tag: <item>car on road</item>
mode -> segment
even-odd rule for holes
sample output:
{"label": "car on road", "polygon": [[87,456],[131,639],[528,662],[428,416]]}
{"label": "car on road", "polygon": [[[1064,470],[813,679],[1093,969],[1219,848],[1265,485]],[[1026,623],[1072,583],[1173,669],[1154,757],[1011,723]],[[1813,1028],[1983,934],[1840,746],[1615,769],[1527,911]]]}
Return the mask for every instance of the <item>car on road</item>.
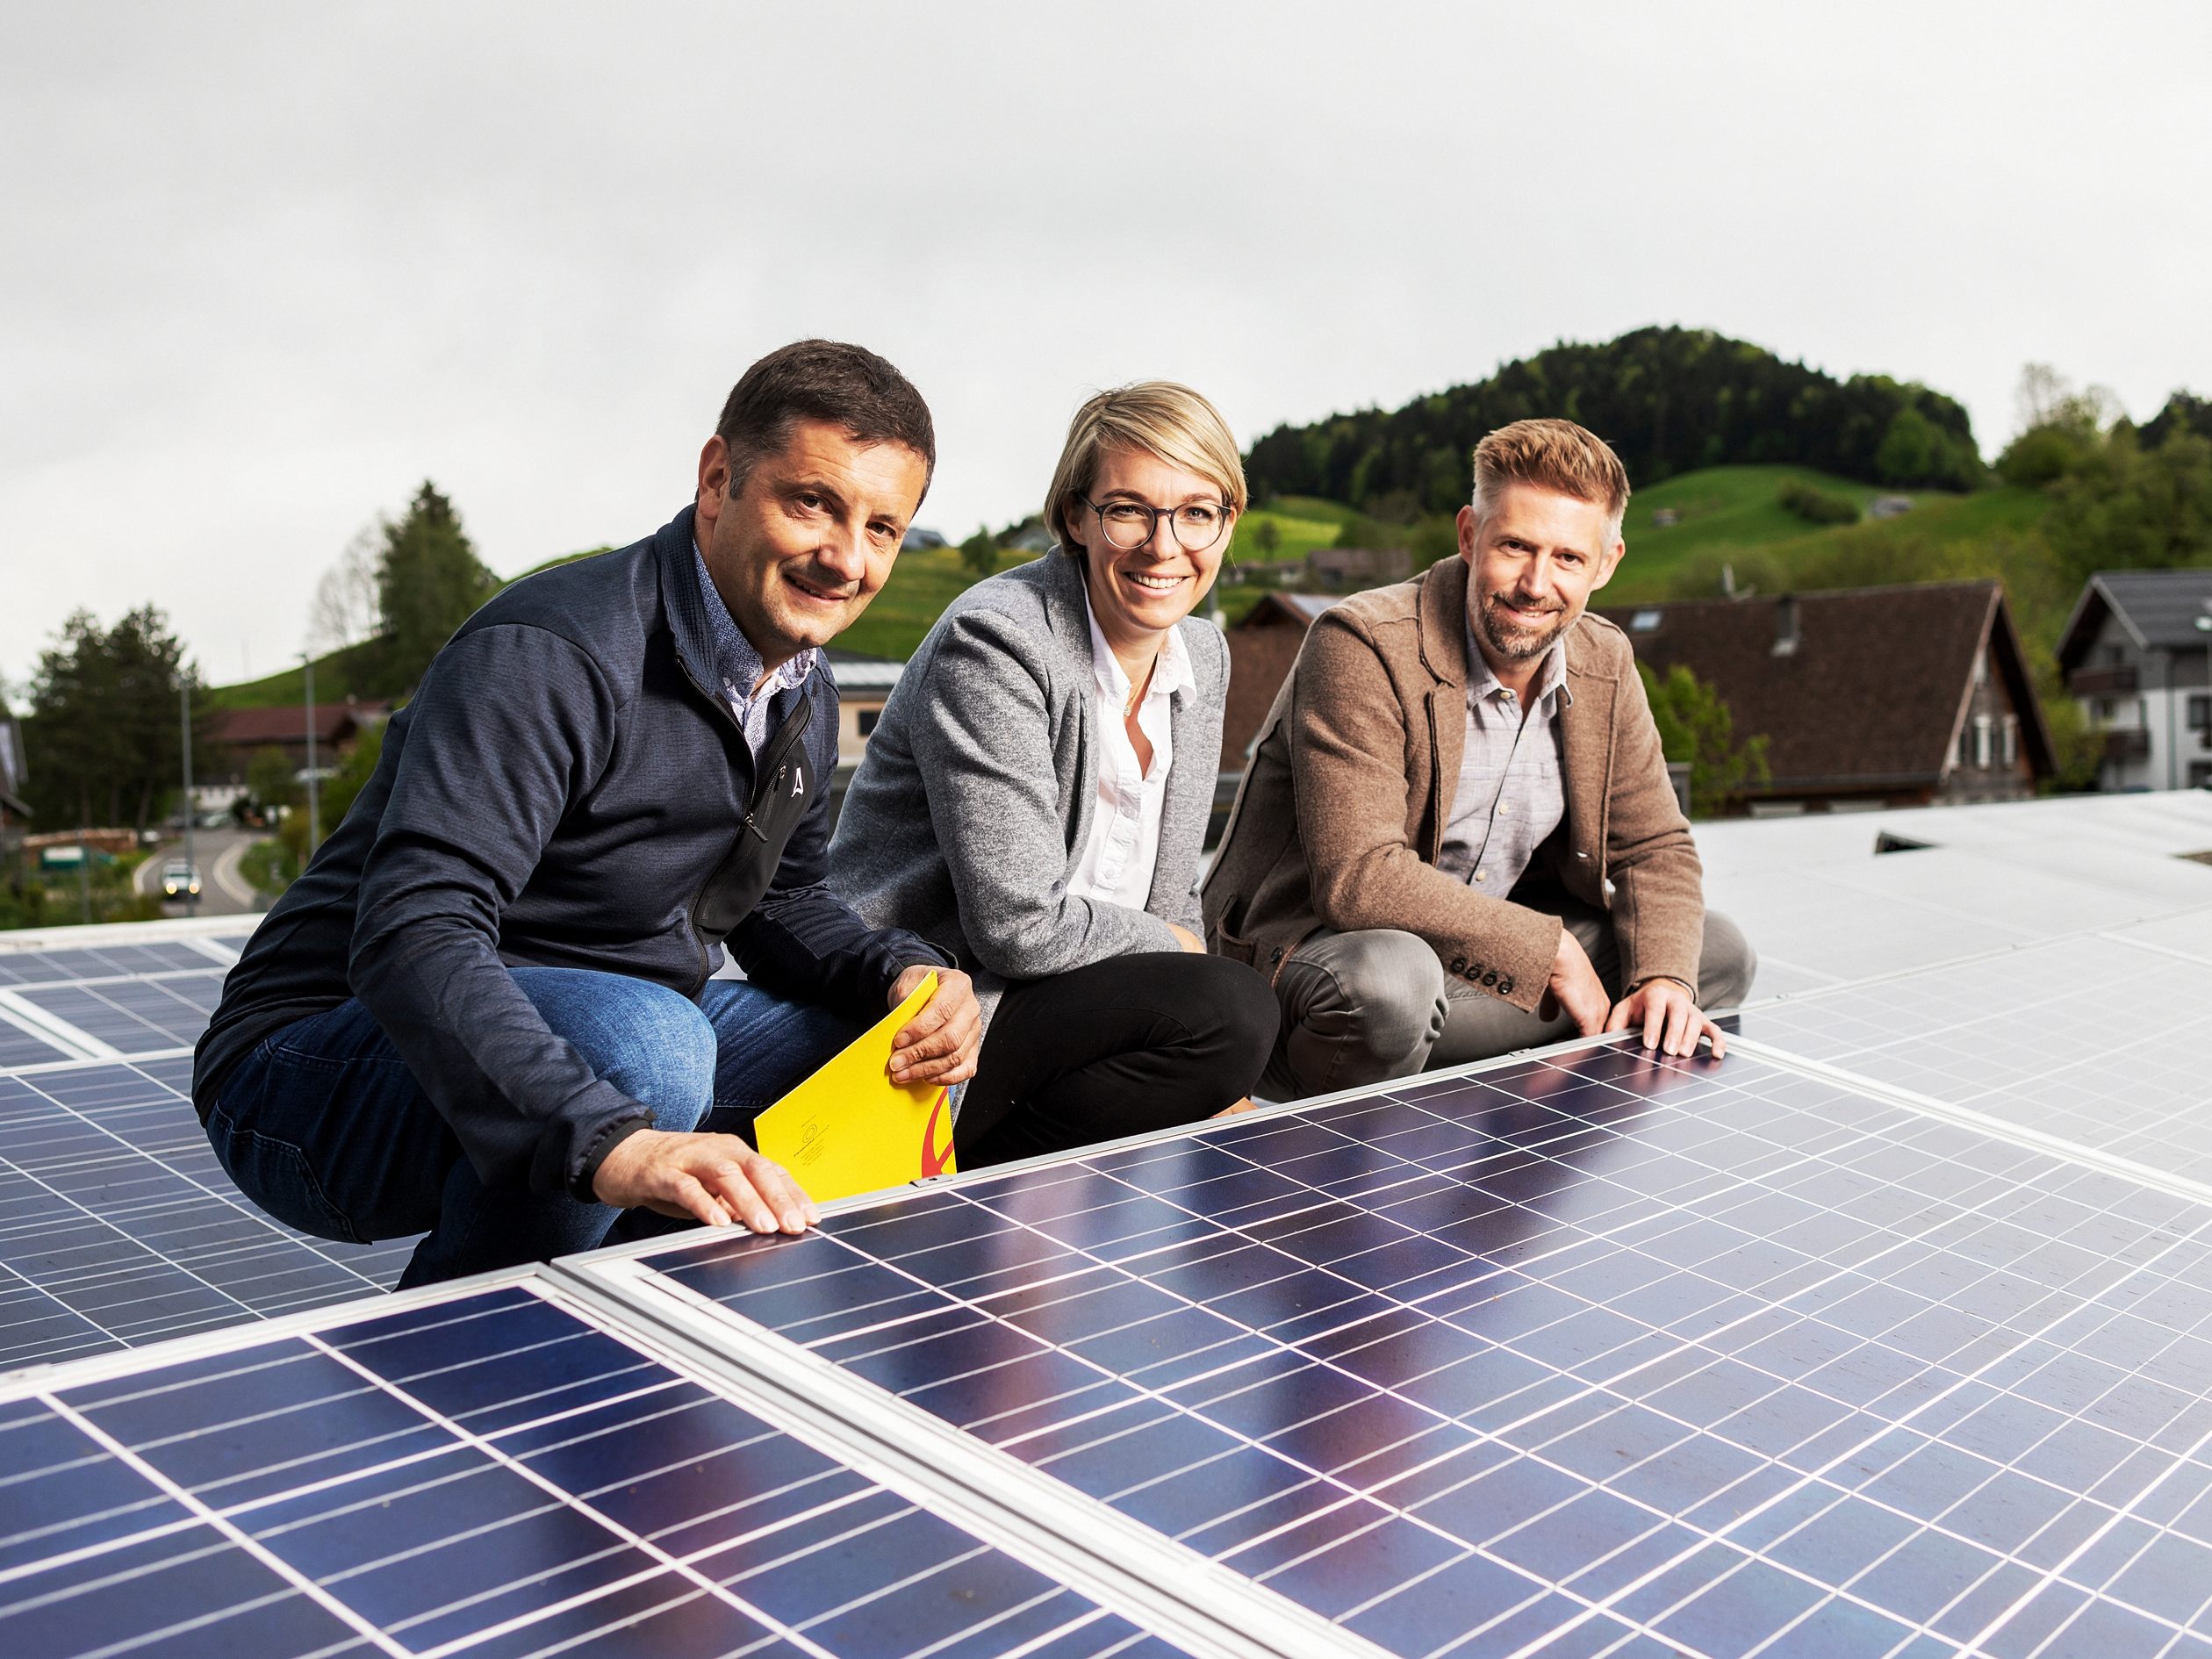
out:
{"label": "car on road", "polygon": [[164,864],[162,874],[162,886],[164,897],[170,899],[198,897],[202,890],[201,878],[195,865],[179,858]]}

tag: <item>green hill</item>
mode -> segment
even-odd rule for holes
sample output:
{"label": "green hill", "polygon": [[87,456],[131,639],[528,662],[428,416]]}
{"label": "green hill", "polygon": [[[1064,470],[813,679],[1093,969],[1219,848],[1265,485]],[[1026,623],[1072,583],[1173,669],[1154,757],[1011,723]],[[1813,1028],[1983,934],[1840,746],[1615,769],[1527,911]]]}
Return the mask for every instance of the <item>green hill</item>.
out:
{"label": "green hill", "polygon": [[1811,467],[1860,481],[1905,488],[1973,486],[1985,474],[1965,410],[1954,399],[1921,385],[1878,375],[1837,378],[1759,347],[1704,329],[1645,327],[1602,343],[1564,342],[1502,366],[1488,378],[1418,397],[1393,411],[1369,409],[1279,427],[1254,442],[1245,465],[1257,498],[1311,494],[1348,502],[1380,518],[1449,510],[1466,496],[1469,454],[1483,434],[1526,417],[1569,418],[1605,437],[1637,480],[1655,482],[1713,466],[1772,463]]}

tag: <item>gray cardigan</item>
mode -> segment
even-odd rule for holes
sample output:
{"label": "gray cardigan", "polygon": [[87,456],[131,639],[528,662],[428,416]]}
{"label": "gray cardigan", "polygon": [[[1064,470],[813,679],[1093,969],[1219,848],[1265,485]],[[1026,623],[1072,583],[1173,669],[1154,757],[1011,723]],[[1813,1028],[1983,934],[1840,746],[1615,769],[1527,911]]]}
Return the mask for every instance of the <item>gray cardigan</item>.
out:
{"label": "gray cardigan", "polygon": [[1215,786],[1229,664],[1226,642],[1213,624],[1194,617],[1179,625],[1196,685],[1171,697],[1172,768],[1166,784],[1156,868],[1145,910],[1073,896],[1067,889],[1094,817],[1100,760],[1089,628],[1081,564],[1058,551],[983,581],[957,598],[924,638],[887,701],[848,792],[830,850],[831,886],[873,924],[904,926],[954,953],[985,993],[1126,953],[1177,950],[1168,921],[1200,935],[1203,923],[1193,892]]}

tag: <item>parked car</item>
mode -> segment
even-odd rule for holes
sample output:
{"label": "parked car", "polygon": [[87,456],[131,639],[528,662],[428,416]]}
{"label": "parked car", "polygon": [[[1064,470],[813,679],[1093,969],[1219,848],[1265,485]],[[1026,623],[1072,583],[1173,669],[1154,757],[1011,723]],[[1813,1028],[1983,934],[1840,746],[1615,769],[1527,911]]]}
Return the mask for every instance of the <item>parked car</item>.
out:
{"label": "parked car", "polygon": [[164,865],[162,875],[162,885],[164,896],[170,899],[198,897],[202,890],[201,878],[195,865],[181,859],[170,861]]}

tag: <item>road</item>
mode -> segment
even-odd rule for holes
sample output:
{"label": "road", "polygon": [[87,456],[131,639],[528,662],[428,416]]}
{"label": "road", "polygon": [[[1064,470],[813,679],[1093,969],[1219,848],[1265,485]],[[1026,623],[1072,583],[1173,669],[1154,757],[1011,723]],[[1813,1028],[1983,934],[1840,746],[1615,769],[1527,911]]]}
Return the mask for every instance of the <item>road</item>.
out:
{"label": "road", "polygon": [[[248,847],[266,837],[262,832],[229,829],[194,831],[194,855],[202,873],[204,889],[195,910],[174,901],[164,904],[163,914],[173,916],[191,914],[215,916],[255,914],[265,908],[240,872],[239,862]],[[140,893],[157,894],[162,865],[173,858],[183,858],[182,837],[161,843],[140,867],[134,879]]]}

